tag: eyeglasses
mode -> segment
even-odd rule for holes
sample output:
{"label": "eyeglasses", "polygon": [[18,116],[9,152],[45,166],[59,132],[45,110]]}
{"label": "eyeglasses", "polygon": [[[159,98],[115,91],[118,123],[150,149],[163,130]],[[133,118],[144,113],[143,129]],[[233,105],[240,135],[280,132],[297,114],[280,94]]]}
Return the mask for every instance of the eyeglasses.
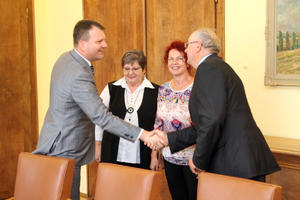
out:
{"label": "eyeglasses", "polygon": [[175,57],[177,58],[170,57],[172,58],[168,58],[168,62],[172,62],[176,61],[179,62],[183,62],[185,59],[182,57]]}
{"label": "eyeglasses", "polygon": [[124,72],[126,72],[127,73],[131,71],[136,72],[140,70],[141,69],[143,68],[139,67],[134,67],[132,68],[126,67],[123,68]]}
{"label": "eyeglasses", "polygon": [[189,42],[185,42],[184,45],[185,48],[188,48],[189,44],[200,42],[201,41],[193,41]]}

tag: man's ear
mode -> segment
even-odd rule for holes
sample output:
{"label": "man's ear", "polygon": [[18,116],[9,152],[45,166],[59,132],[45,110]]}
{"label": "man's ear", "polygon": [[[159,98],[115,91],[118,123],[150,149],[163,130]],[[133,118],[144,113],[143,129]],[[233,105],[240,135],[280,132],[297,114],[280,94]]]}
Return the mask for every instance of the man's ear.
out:
{"label": "man's ear", "polygon": [[203,46],[202,42],[200,40],[197,44],[197,50],[200,51],[202,50]]}

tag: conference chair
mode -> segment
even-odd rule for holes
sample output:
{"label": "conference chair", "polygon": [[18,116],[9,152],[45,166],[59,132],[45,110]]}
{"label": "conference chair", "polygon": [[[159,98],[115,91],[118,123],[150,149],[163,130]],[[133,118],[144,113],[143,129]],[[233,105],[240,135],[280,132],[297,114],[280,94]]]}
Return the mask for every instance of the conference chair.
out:
{"label": "conference chair", "polygon": [[111,200],[115,199],[122,200],[156,200],[160,199],[159,193],[160,189],[160,182],[159,180],[160,172],[157,172],[149,170],[131,167],[107,163],[99,163],[97,171],[97,175],[95,193],[95,200]]}
{"label": "conference chair", "polygon": [[222,175],[210,173],[203,172],[199,174],[198,179],[197,200],[280,200],[281,198],[282,189],[281,186],[270,184],[252,180]]}
{"label": "conference chair", "polygon": [[73,175],[74,168],[75,164],[75,160],[63,158],[32,154],[32,153],[21,152],[19,155],[17,170],[16,180],[15,185],[14,195],[13,199],[18,200],[65,200],[70,198]]}

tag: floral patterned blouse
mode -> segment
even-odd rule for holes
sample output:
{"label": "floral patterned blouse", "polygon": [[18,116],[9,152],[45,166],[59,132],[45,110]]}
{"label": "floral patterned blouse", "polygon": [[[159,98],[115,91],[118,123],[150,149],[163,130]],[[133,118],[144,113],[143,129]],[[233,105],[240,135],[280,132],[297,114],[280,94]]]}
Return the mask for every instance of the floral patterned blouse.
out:
{"label": "floral patterned blouse", "polygon": [[[161,130],[166,133],[172,132],[178,130],[191,126],[191,119],[190,114],[188,109],[188,105],[193,84],[190,85],[186,88],[180,91],[173,90],[170,86],[170,81],[161,85],[159,89],[158,99],[157,106],[157,111],[154,128]],[[169,147],[163,148],[161,152],[165,160],[173,164],[180,165],[188,165],[189,160],[193,155],[195,149],[195,145],[193,145],[173,154],[170,151]]]}

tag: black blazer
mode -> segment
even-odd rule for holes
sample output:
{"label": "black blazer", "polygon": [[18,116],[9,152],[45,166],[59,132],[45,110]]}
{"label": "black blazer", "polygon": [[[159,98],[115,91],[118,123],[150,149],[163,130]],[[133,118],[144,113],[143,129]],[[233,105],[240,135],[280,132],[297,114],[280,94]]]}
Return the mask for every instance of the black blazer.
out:
{"label": "black blazer", "polygon": [[215,54],[212,54],[202,63],[198,66],[189,103],[189,109],[191,116],[193,126],[179,131],[168,134],[170,148],[172,152],[179,151],[185,147],[196,143],[196,147],[193,158],[194,164],[199,168],[211,172],[228,175],[247,178],[269,174],[280,169],[273,156],[261,132],[257,126],[254,120],[249,107],[243,85],[241,80],[231,67]]}
{"label": "black blazer", "polygon": [[[158,90],[159,86],[153,83],[154,89],[149,88],[145,88],[142,103],[140,107],[137,112],[139,121],[139,127],[149,131],[153,130],[154,126],[155,119],[157,107],[157,102]],[[116,163],[119,144],[120,137],[114,135],[108,132],[104,131],[102,142],[101,155],[101,162]],[[108,84],[111,99],[110,97],[109,110],[114,114],[124,120],[126,113],[126,109],[124,97],[124,93],[125,89],[120,86],[115,86],[112,82]],[[151,149],[146,146],[143,142],[140,142],[140,155],[141,167],[145,169],[149,169],[151,160]]]}

